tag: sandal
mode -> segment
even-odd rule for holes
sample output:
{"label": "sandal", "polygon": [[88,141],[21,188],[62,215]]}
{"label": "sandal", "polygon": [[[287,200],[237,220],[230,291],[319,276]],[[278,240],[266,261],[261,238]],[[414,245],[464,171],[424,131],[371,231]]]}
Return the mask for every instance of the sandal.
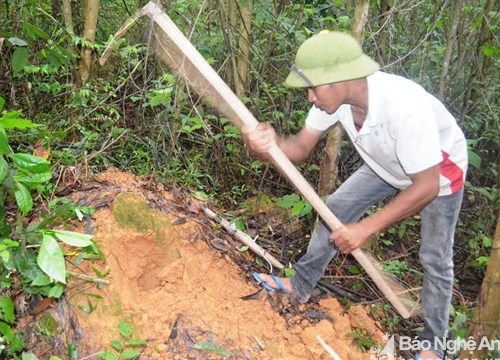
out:
{"label": "sandal", "polygon": [[271,292],[278,290],[280,291],[289,292],[284,286],[280,278],[274,275],[269,275],[275,282],[279,288],[275,288],[263,281],[259,273],[253,271],[252,275],[256,282],[267,290]]}

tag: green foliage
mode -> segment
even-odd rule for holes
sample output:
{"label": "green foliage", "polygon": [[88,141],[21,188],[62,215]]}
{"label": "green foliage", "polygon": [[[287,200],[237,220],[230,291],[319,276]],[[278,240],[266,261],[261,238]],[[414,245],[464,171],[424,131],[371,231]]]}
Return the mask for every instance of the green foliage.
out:
{"label": "green foliage", "polygon": [[448,330],[448,334],[453,338],[457,338],[466,339],[468,332],[468,330],[466,326],[468,318],[471,315],[460,311],[454,308],[450,312],[451,321]]}
{"label": "green foliage", "polygon": [[224,347],[219,345],[217,345],[211,342],[198,342],[193,345],[192,348],[198,350],[206,352],[212,352],[225,358],[231,355],[229,351]]}
{"label": "green foliage", "polygon": [[355,329],[355,330],[346,334],[346,336],[352,338],[354,343],[355,343],[359,350],[363,351],[361,352],[366,352],[377,345],[377,343],[364,333],[364,331],[360,329]]}
{"label": "green foliage", "polygon": [[419,224],[419,217],[409,217],[399,222],[391,227],[387,230],[387,233],[394,235],[399,239],[401,240],[406,235],[408,230],[413,230],[413,233],[415,233],[415,229]]}
{"label": "green foliage", "polygon": [[402,277],[408,270],[408,266],[405,260],[388,260],[384,265],[384,269],[391,274],[397,277]]}
{"label": "green foliage", "polygon": [[380,303],[373,304],[370,310],[370,312],[374,319],[378,320],[386,333],[393,334],[400,331],[397,328],[399,324],[401,319],[399,315],[395,313],[391,305],[387,303],[379,302]]}
{"label": "green foliage", "polygon": [[471,267],[485,269],[489,263],[489,257],[488,255],[491,249],[492,245],[492,238],[480,231],[476,231],[474,237],[469,240],[468,247],[469,250],[474,257],[469,263]]}
{"label": "green foliage", "polygon": [[354,275],[358,275],[362,273],[363,271],[362,267],[361,267],[357,265],[350,265],[348,268],[348,270],[349,274]]}
{"label": "green foliage", "polygon": [[[35,190],[43,191],[45,187],[52,177],[52,174],[49,162],[41,158],[25,153],[13,153],[10,148],[7,135],[5,129],[22,128],[30,128],[35,126],[30,121],[20,118],[21,111],[8,112],[4,110],[0,117],[0,185],[1,189],[0,194],[0,205],[4,203],[6,197],[13,195],[19,208],[23,214],[29,213],[33,206],[33,201],[30,191]],[[5,229],[5,213],[1,210],[0,217],[0,222]]]}
{"label": "green foliage", "polygon": [[16,334],[12,328],[14,324],[16,319],[15,314],[14,305],[12,301],[9,297],[5,296],[0,296],[0,355],[5,354],[5,356],[10,356],[23,349],[23,343],[20,337]]}
{"label": "green foliage", "polygon": [[[64,243],[66,247],[81,249],[80,256],[95,255],[100,253],[91,240],[92,236],[63,230],[50,229],[49,226],[53,226],[71,218],[82,218],[87,214],[91,214],[92,210],[87,207],[74,205],[63,199],[57,199],[49,204],[50,213],[41,216],[42,220],[38,223],[34,222],[24,225],[28,222],[25,216],[30,214],[34,207],[33,194],[42,195],[51,189],[52,170],[49,161],[27,153],[15,152],[9,141],[6,131],[32,129],[36,126],[28,120],[21,118],[21,111],[6,111],[2,109],[6,101],[0,98],[0,237],[0,285],[5,290],[9,290],[15,286],[11,279],[16,276],[20,278],[21,291],[56,298],[61,297],[64,292],[67,274],[64,251],[60,244]],[[12,300],[3,295],[0,299],[0,333],[7,345],[2,351],[9,356],[16,356],[23,348],[21,337],[13,330],[16,320]],[[40,327],[45,335],[53,334],[52,327],[47,318]],[[17,214],[12,218],[5,210],[6,206]],[[35,357],[30,353],[23,353],[22,358],[30,359]]]}
{"label": "green foliage", "polygon": [[[65,284],[66,272],[63,252],[58,243],[59,240],[73,247],[90,247],[94,244],[90,241],[91,236],[60,230],[49,230],[39,226],[33,227],[27,233],[23,228],[18,226],[16,235],[21,237],[24,246],[19,246],[19,242],[8,239],[11,227],[3,207],[0,212],[0,223],[3,231],[0,235],[3,237],[0,249],[0,255],[4,261],[3,266],[6,270],[16,269],[25,275],[31,286],[38,288],[43,294],[58,297],[62,294],[60,283]],[[7,119],[8,128],[20,127],[27,128],[34,126],[28,120],[19,118],[20,112],[4,112],[0,118],[0,151],[1,155],[0,166],[0,193],[2,197],[2,205],[14,198],[19,211],[18,217],[30,213],[33,207],[33,199],[31,192],[35,190],[42,192],[46,190],[52,175],[50,164],[47,160],[25,153],[15,153],[10,150],[7,136],[2,123]],[[25,241],[29,241],[31,245],[36,245],[39,249],[36,255],[36,263],[38,267],[32,268],[36,252],[27,251]]]}
{"label": "green foliage", "polygon": [[275,201],[276,205],[282,208],[290,210],[290,215],[293,217],[309,216],[312,212],[312,206],[298,195],[294,193],[295,194],[286,195],[280,198]]}
{"label": "green foliage", "polygon": [[283,269],[283,275],[290,278],[294,276],[296,272],[295,269],[294,269],[290,267],[286,267],[284,268]]}
{"label": "green foliage", "polygon": [[[257,192],[279,197],[276,203],[302,222],[306,234],[314,221],[310,205],[292,191],[286,181],[265,164],[250,158],[242,146],[240,133],[230,122],[205,104],[167,69],[161,67],[148,52],[141,25],[136,25],[116,45],[116,49],[105,67],[96,67],[96,78],[82,86],[75,79],[80,46],[85,45],[100,52],[107,40],[140,5],[103,0],[94,44],[87,43],[81,36],[66,33],[61,14],[52,16],[52,2],[21,0],[0,5],[8,7],[0,34],[5,39],[0,54],[0,94],[13,94],[8,105],[15,109],[24,109],[39,127],[21,117],[19,110],[2,112],[5,102],[0,97],[0,204],[12,207],[20,214],[13,220],[0,205],[0,259],[6,267],[0,266],[0,286],[6,290],[13,284],[8,272],[18,272],[27,291],[57,297],[64,289],[65,272],[63,247],[64,240],[47,230],[76,217],[81,221],[93,211],[60,198],[51,202],[40,223],[23,226],[24,216],[32,213],[35,199],[45,199],[52,189],[49,167],[82,165],[91,172],[114,166],[142,175],[157,175],[166,183],[178,183],[226,208],[238,207]],[[499,203],[499,90],[498,73],[500,50],[494,40],[499,26],[498,8],[489,13],[485,11],[485,0],[465,4],[456,34],[459,45],[453,48],[444,103],[456,116],[469,141],[469,168],[464,205],[456,235],[457,265],[466,268],[456,274],[478,274],[477,284],[488,263],[491,239]],[[310,105],[303,91],[287,89],[283,84],[298,46],[310,35],[324,28],[350,32],[355,2],[316,0],[290,4],[280,1],[263,0],[254,3],[252,22],[250,76],[243,102],[260,121],[272,123],[280,135],[294,134],[302,127]],[[421,2],[417,7],[401,4],[383,14],[381,1],[371,2],[363,45],[364,50],[384,66],[384,71],[403,75],[419,82],[432,93],[437,93],[453,6],[441,8],[437,2]],[[165,10],[224,79],[230,60],[213,2],[174,1]],[[376,253],[382,258],[388,248],[398,251],[404,245],[410,257],[385,263],[391,272],[402,275],[405,268],[414,273],[416,254],[419,223],[418,218],[409,218],[388,229],[376,245]],[[31,157],[26,144],[40,137],[51,147],[51,163]],[[300,167],[313,185],[317,183],[318,165],[323,155],[319,150],[308,163]],[[102,256],[94,244],[82,245],[75,263]],[[339,166],[341,181],[356,168],[357,162],[342,155]],[[358,265],[350,265],[348,271],[353,275],[365,276]],[[236,41],[240,30],[235,28],[228,34]],[[365,289],[360,279],[352,285],[357,289]],[[96,305],[89,300],[87,311],[92,312]],[[73,53],[69,43],[77,48]],[[75,12],[78,22],[83,19]]]}
{"label": "green foliage", "polygon": [[99,358],[105,360],[130,359],[137,359],[147,344],[145,340],[133,337],[133,329],[131,325],[124,321],[120,321],[117,326],[121,338],[110,341],[110,345],[111,349],[102,351],[99,355]]}

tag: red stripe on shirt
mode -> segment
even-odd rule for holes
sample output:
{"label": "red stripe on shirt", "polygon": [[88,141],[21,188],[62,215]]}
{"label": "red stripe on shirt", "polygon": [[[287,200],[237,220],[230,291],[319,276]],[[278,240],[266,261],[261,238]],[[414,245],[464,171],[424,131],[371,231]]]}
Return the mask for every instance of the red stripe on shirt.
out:
{"label": "red stripe on shirt", "polygon": [[449,179],[451,183],[450,185],[452,193],[454,193],[461,189],[464,183],[463,180],[463,170],[452,161],[449,158],[449,154],[443,151],[442,150],[442,154],[444,159],[440,165],[440,174]]}

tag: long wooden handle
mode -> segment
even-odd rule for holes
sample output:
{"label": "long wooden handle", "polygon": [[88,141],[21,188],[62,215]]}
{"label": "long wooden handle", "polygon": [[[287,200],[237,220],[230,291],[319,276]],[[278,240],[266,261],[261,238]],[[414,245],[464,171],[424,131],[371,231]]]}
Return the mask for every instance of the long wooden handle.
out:
{"label": "long wooden handle", "polygon": [[[239,128],[243,125],[253,128],[257,126],[258,122],[251,113],[190,42],[157,4],[150,2],[144,7],[146,13],[163,31],[168,37],[170,42],[176,47],[174,53],[181,53],[183,58],[177,64],[177,71],[189,82],[191,77],[203,77],[202,82],[210,87],[217,95],[212,94],[212,104],[221,110]],[[275,165],[280,170],[311,205],[331,229],[336,229],[343,226],[340,222],[316,193],[312,187],[285,155],[276,144],[269,151]],[[376,267],[372,258],[359,248],[351,253],[382,292],[404,318],[411,316],[409,312],[382,276],[381,270]],[[201,90],[206,93],[206,88]],[[217,100],[223,100],[223,104]]]}

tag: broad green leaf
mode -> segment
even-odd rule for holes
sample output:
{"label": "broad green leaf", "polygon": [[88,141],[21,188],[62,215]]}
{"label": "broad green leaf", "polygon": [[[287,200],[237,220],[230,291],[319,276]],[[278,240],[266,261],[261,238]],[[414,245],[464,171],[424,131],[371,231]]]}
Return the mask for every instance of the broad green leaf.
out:
{"label": "broad green leaf", "polygon": [[55,356],[52,356],[48,359],[51,360],[63,360],[59,357]]}
{"label": "broad green leaf", "polygon": [[37,356],[30,352],[29,353],[23,352],[21,358],[21,360],[39,360]]}
{"label": "broad green leaf", "polygon": [[209,200],[209,196],[204,192],[202,191],[196,191],[193,195],[197,200],[204,201],[204,202]]}
{"label": "broad green leaf", "polygon": [[121,321],[118,325],[118,329],[121,335],[125,338],[129,338],[132,334],[132,328],[128,323]]}
{"label": "broad green leaf", "polygon": [[32,281],[31,285],[34,286],[45,286],[50,284],[52,280],[51,281],[50,277],[44,274],[40,274]]}
{"label": "broad green leaf", "polygon": [[358,266],[354,265],[350,266],[349,266],[348,270],[351,275],[357,275],[361,273],[362,272],[360,268]]}
{"label": "broad green leaf", "polygon": [[300,216],[305,206],[305,202],[304,201],[300,201],[296,203],[295,203],[291,210],[291,215],[292,217],[296,217]]}
{"label": "broad green leaf", "polygon": [[13,324],[15,320],[14,305],[12,301],[9,297],[5,296],[0,296],[0,319],[10,324]]}
{"label": "broad green leaf", "polygon": [[7,264],[9,262],[10,258],[10,252],[7,250],[0,250],[0,260],[2,260],[4,264]]}
{"label": "broad green leaf", "polygon": [[481,165],[482,161],[481,157],[476,153],[473,151],[469,149],[468,152],[468,160],[469,164],[477,169],[481,169]]}
{"label": "broad green leaf", "polygon": [[493,189],[485,187],[475,187],[472,189],[490,201],[492,201],[493,202],[496,196],[494,191],[492,191]]}
{"label": "broad green leaf", "polygon": [[9,247],[19,247],[20,243],[17,241],[16,241],[9,239],[3,239],[1,243]]}
{"label": "broad green leaf", "polygon": [[11,37],[8,39],[11,44],[17,46],[27,46],[28,44],[25,40],[15,37]]}
{"label": "broad green leaf", "polygon": [[84,216],[81,210],[80,210],[77,206],[74,210],[77,217],[79,221],[82,221],[84,217]]}
{"label": "broad green leaf", "polygon": [[234,221],[233,222],[234,225],[238,230],[243,231],[245,230],[245,224],[243,220],[244,219],[238,219]]}
{"label": "broad green leaf", "polygon": [[17,110],[13,111],[5,112],[0,119],[18,119],[22,112],[21,110]]}
{"label": "broad green leaf", "polygon": [[52,172],[45,172],[41,173],[33,173],[29,174],[17,173],[14,177],[15,180],[26,185],[31,186],[35,186],[39,184],[44,184],[50,181],[52,177]]}
{"label": "broad green leaf", "polygon": [[27,172],[34,173],[41,173],[50,172],[50,163],[46,160],[42,158],[29,154],[23,153],[17,153],[9,155],[12,159],[14,163],[18,168]]}
{"label": "broad green leaf", "polygon": [[[110,270],[103,272],[101,270],[94,266],[92,266],[92,269],[96,275],[100,278],[104,278],[105,277],[109,274]],[[90,294],[89,295],[90,297]]]}
{"label": "broad green leaf", "polygon": [[25,186],[18,182],[15,182],[15,189],[14,191],[16,202],[21,211],[25,214],[29,213],[32,210],[33,206],[33,200],[31,195],[29,191]]}
{"label": "broad green leaf", "polygon": [[293,193],[293,194],[286,195],[276,200],[276,205],[282,208],[291,208],[296,205],[296,203],[300,201],[301,200],[299,196],[297,194]]}
{"label": "broad green leaf", "polygon": [[303,206],[301,211],[300,216],[308,215],[311,214],[313,209],[311,205],[306,201],[304,201],[304,206]]}
{"label": "broad green leaf", "polygon": [[21,351],[23,348],[23,344],[19,337],[16,334],[8,324],[2,321],[0,321],[0,335],[3,335],[4,339],[8,341],[10,349],[11,350],[15,352]]}
{"label": "broad green leaf", "polygon": [[8,139],[5,130],[1,124],[0,125],[0,154],[7,154],[11,152],[8,143]]}
{"label": "broad green leaf", "polygon": [[66,284],[66,271],[63,253],[56,240],[51,236],[44,234],[42,242],[37,259],[37,263],[41,270],[53,279],[57,281]]}
{"label": "broad green leaf", "polygon": [[35,40],[39,38],[46,40],[49,40],[50,37],[41,29],[34,25],[28,22],[24,22],[22,26],[23,28],[31,39]]}
{"label": "broad green leaf", "polygon": [[475,259],[474,264],[475,262],[475,266],[480,267],[487,267],[489,263],[489,257],[487,256],[479,256],[479,257]]}
{"label": "broad green leaf", "polygon": [[95,209],[91,207],[86,205],[81,205],[83,206],[78,206],[78,208],[83,214],[92,215],[96,213],[96,209]]}
{"label": "broad green leaf", "polygon": [[110,341],[111,348],[112,347],[117,351],[122,351],[123,349],[123,347],[120,341],[118,340],[114,340]]}
{"label": "broad green leaf", "polygon": [[71,343],[67,345],[67,351],[68,359],[66,360],[77,360],[81,357],[78,356],[78,351],[77,346],[73,343]]}
{"label": "broad green leaf", "polygon": [[51,230],[55,237],[69,245],[77,247],[85,247],[89,246],[93,244],[91,240],[93,235],[84,234],[70,231],[58,230]]}
{"label": "broad green leaf", "polygon": [[4,98],[0,96],[0,113],[2,112],[5,104],[5,100]]}
{"label": "broad green leaf", "polygon": [[0,184],[5,179],[8,174],[9,170],[9,168],[8,164],[3,155],[0,155]]}
{"label": "broad green leaf", "polygon": [[458,312],[457,312],[455,316],[453,324],[453,328],[459,328],[467,321],[467,317],[465,314]]}
{"label": "broad green leaf", "polygon": [[140,354],[140,352],[135,350],[127,350],[122,353],[120,357],[124,359],[133,359],[139,356]]}
{"label": "broad green leaf", "polygon": [[62,295],[64,291],[64,286],[61,284],[59,283],[55,285],[49,290],[48,296],[52,298],[60,298]]}
{"label": "broad green leaf", "polygon": [[99,353],[99,357],[104,360],[117,360],[118,358],[116,354],[108,350]]}
{"label": "broad green leaf", "polygon": [[489,56],[493,56],[497,57],[500,56],[500,47],[496,46],[492,43],[485,43],[481,48],[482,53],[486,56],[491,57]]}
{"label": "broad green leaf", "polygon": [[6,129],[11,129],[15,128],[20,129],[33,128],[37,126],[31,121],[26,119],[18,118],[9,118],[5,117],[7,118],[0,118],[0,122],[4,127]]}
{"label": "broad green leaf", "polygon": [[493,240],[489,237],[483,234],[483,246],[486,248],[491,248],[493,244]]}
{"label": "broad green leaf", "polygon": [[15,49],[11,59],[12,63],[11,62],[13,73],[17,73],[24,69],[25,65],[29,65],[29,53],[26,47],[19,47]]}
{"label": "broad green leaf", "polygon": [[216,353],[224,357],[226,357],[230,355],[229,351],[225,348],[223,347],[210,342],[201,342],[193,345],[192,348],[204,351],[208,351]]}
{"label": "broad green leaf", "polygon": [[283,269],[283,273],[285,277],[291,277],[295,276],[296,272],[295,269],[288,267],[287,267]]}
{"label": "broad green leaf", "polygon": [[132,347],[139,347],[146,346],[147,344],[147,342],[145,340],[137,338],[133,338],[135,339],[131,339],[127,340],[126,345]]}

